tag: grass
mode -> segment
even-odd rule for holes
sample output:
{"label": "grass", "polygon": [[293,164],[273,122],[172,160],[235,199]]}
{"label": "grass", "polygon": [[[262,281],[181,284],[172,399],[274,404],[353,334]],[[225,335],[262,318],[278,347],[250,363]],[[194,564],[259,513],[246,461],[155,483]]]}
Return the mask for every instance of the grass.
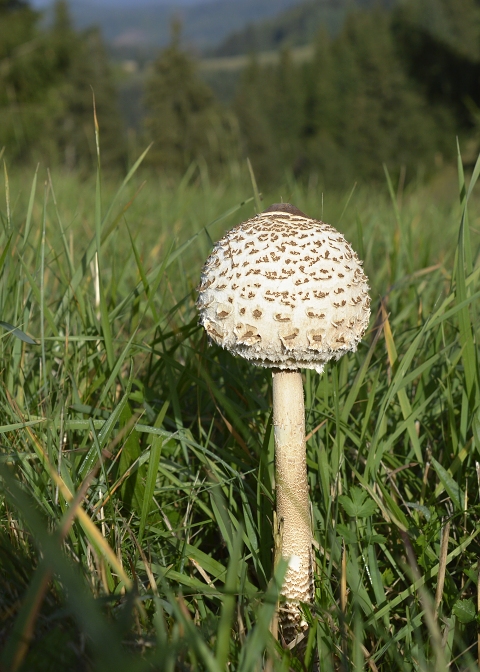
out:
{"label": "grass", "polygon": [[210,183],[205,167],[195,167],[176,185],[134,169],[124,183],[80,182],[74,176],[37,173],[4,175],[5,197],[1,210],[0,455],[0,658],[2,670],[167,670],[313,670],[319,658],[322,670],[477,670],[480,535],[480,391],[478,367],[479,300],[479,212],[474,190],[478,169],[466,186],[459,162],[460,200],[455,177],[446,185],[418,185],[396,192],[387,172],[385,185],[335,196],[287,180],[276,192],[263,195],[266,204],[284,199],[341,229],[363,258],[372,288],[373,322],[357,353],[329,366],[324,376],[305,372],[308,459],[316,555],[316,600],[304,610],[311,627],[303,654],[282,650],[269,633],[283,567],[272,576],[273,450],[270,374],[209,345],[197,324],[194,289],[213,239],[255,211],[247,167],[232,171],[219,186]]}

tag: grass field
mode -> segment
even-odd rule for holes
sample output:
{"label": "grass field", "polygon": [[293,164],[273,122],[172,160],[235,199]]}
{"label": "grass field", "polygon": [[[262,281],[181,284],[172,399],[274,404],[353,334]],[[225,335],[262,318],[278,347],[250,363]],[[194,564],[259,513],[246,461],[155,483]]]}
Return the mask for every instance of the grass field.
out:
{"label": "grass field", "polygon": [[227,229],[256,212],[246,167],[232,169],[219,186],[210,182],[205,167],[195,167],[176,185],[133,169],[125,183],[47,174],[44,170],[4,174],[0,237],[1,374],[0,481],[0,658],[2,670],[96,670],[103,672],[149,670],[313,670],[359,670],[477,670],[480,592],[480,383],[479,379],[480,213],[474,189],[479,166],[465,187],[460,161],[459,181],[453,172],[445,181],[399,189],[390,182],[341,194],[322,194],[315,183],[305,186],[289,181],[262,197],[265,205],[283,199],[342,230],[364,261],[371,288],[373,321],[357,353],[327,367],[323,376],[305,373],[308,462],[316,554],[316,601],[304,610],[311,627],[301,655],[281,648],[268,632],[281,577],[272,570],[273,440],[271,421],[271,375],[208,344],[197,323],[194,289],[212,243]]}

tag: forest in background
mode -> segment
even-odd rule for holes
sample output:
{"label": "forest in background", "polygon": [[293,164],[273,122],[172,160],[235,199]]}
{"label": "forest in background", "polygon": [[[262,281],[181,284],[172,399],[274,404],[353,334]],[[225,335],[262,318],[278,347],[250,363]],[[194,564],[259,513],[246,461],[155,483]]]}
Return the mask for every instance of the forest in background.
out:
{"label": "forest in background", "polygon": [[[0,0],[0,143],[10,164],[40,163],[88,172],[95,160],[92,102],[94,93],[101,138],[103,168],[124,168],[140,150],[153,142],[147,161],[149,167],[173,176],[183,174],[193,162],[202,162],[215,179],[229,163],[250,158],[258,179],[271,185],[290,173],[299,179],[337,186],[381,178],[385,163],[392,172],[405,174],[408,179],[433,172],[453,158],[457,135],[473,154],[477,147],[480,100],[480,2],[476,0],[409,0],[399,3],[360,3],[345,15],[342,25],[334,32],[322,28],[313,36],[307,36],[311,49],[311,58],[298,60],[292,47],[303,39],[292,37],[299,25],[288,19],[276,37],[281,53],[274,63],[265,63],[253,49],[226,105],[201,76],[195,56],[184,48],[180,24],[173,26],[170,46],[160,51],[136,89],[119,106],[119,68],[109,61],[107,48],[98,29],[74,30],[66,0],[56,1],[51,26],[44,28],[39,15],[23,0]],[[225,41],[219,54],[249,49],[248,30]],[[271,22],[255,33],[258,49],[271,45]],[[143,115],[136,129],[130,128],[125,109],[134,103]],[[286,12],[287,20],[290,13],[316,9],[311,1]]]}

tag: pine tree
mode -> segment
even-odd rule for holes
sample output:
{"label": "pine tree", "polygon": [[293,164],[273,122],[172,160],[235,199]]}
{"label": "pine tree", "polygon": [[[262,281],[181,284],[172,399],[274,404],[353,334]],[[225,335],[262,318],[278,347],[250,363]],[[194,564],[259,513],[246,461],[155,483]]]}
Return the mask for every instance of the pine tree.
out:
{"label": "pine tree", "polygon": [[303,68],[293,62],[291,51],[287,49],[283,49],[280,54],[279,62],[271,75],[266,104],[272,130],[277,143],[278,150],[283,165],[291,166],[294,172],[300,172],[305,161],[304,150],[300,143],[304,120],[305,98],[305,85]]}
{"label": "pine tree", "polygon": [[[340,87],[339,80],[338,64],[333,53],[333,43],[324,27],[317,35],[314,44],[314,57],[307,67],[304,118],[301,138],[304,145],[307,159],[305,170],[322,178],[322,182],[328,181],[328,176],[333,175],[338,185],[340,181],[350,182],[352,177],[348,158],[336,142],[336,135],[343,97],[345,92],[349,87],[344,85]],[[347,76],[345,64],[342,72]]]}
{"label": "pine tree", "polygon": [[433,154],[441,148],[439,127],[434,116],[407,76],[397,56],[388,14],[380,10],[352,14],[347,20],[341,34],[335,43],[333,51],[336,71],[337,123],[333,135],[336,145],[349,156],[357,178],[381,176],[384,161],[395,169],[403,165],[413,168],[422,162],[432,162]]}
{"label": "pine tree", "polygon": [[148,140],[154,143],[148,157],[149,161],[166,172],[183,173],[192,161],[202,158],[206,160],[208,166],[214,171],[224,164],[236,153],[237,134],[234,118],[220,107],[211,89],[198,76],[193,59],[179,47],[179,30],[177,30],[170,45],[160,53],[153,65],[153,71],[146,84],[144,104],[146,109],[145,126],[145,133]]}
{"label": "pine tree", "polygon": [[397,20],[405,22],[416,32],[420,32],[430,36],[433,40],[446,46],[453,52],[470,60],[479,62],[480,58],[480,3],[476,0],[408,0],[400,5],[396,13]]}
{"label": "pine tree", "polygon": [[292,172],[298,176],[315,173],[324,180],[337,185],[379,177],[383,180],[383,164],[387,163],[394,171],[404,165],[412,175],[419,164],[433,165],[434,154],[447,150],[444,139],[454,132],[449,116],[430,109],[415,85],[408,77],[397,51],[389,13],[377,8],[373,11],[359,11],[351,14],[339,36],[332,41],[322,32],[316,40],[314,59],[307,65],[295,64],[285,51],[276,66],[261,67],[254,58],[246,70],[237,94],[234,107],[240,122],[245,152],[251,159],[258,177],[264,181],[278,181],[285,172]]}
{"label": "pine tree", "polygon": [[255,56],[252,56],[241,78],[233,104],[233,109],[238,119],[240,128],[242,145],[242,156],[250,159],[257,179],[262,183],[271,182],[280,176],[282,164],[279,144],[269,112],[272,106],[272,68],[262,68]]}
{"label": "pine tree", "polygon": [[30,8],[27,3],[16,0],[2,0],[0,4],[0,146],[6,146],[10,156],[17,157],[25,155],[29,144],[36,135],[36,130],[44,117],[43,111],[35,105],[41,100],[42,93],[47,86],[51,75],[51,65],[49,57],[37,27],[39,15]]}
{"label": "pine tree", "polygon": [[101,124],[103,156],[106,164],[117,162],[122,156],[122,130],[116,105],[116,96],[100,34],[96,30],[78,34],[72,28],[67,3],[63,0],[56,3],[54,24],[49,31],[41,31],[38,25],[39,15],[22,2],[8,2],[2,1],[0,12],[0,146],[6,145],[9,159],[43,161],[50,165],[60,163],[71,169],[91,165],[95,159],[92,89],[96,92],[97,114]]}
{"label": "pine tree", "polygon": [[49,43],[54,54],[56,78],[55,95],[58,102],[58,109],[50,118],[50,123],[47,135],[55,138],[55,149],[57,160],[68,168],[90,168],[96,160],[94,129],[93,99],[100,128],[101,155],[103,166],[114,166],[124,158],[123,130],[117,106],[117,96],[101,35],[97,29],[90,29],[81,33],[76,33],[73,28],[66,0],[58,0],[55,5],[55,17],[49,38]]}
{"label": "pine tree", "polygon": [[393,24],[398,50],[404,65],[410,77],[421,89],[432,108],[441,109],[446,116],[454,116],[457,125],[456,132],[471,129],[473,122],[471,111],[472,105],[480,108],[480,89],[478,85],[480,78],[480,3],[476,0],[409,0],[401,4],[395,13]]}

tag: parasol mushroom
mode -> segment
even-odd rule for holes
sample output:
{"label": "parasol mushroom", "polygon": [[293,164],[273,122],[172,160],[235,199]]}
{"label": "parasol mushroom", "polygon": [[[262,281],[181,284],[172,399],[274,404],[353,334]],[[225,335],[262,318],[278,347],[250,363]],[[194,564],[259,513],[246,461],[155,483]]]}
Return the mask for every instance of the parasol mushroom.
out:
{"label": "parasol mushroom", "polygon": [[201,323],[212,341],[236,355],[240,355],[254,364],[273,369],[273,408],[277,521],[281,540],[279,554],[289,562],[281,592],[285,599],[280,614],[283,636],[288,644],[304,627],[299,602],[313,603],[314,594],[311,517],[307,477],[303,385],[300,369],[307,368],[321,373],[327,360],[337,360],[346,352],[355,350],[367,327],[370,315],[367,279],[362,269],[362,263],[343,236],[330,225],[308,217],[295,206],[283,203],[274,205],[229,231],[215,246],[203,268],[197,303]]}

